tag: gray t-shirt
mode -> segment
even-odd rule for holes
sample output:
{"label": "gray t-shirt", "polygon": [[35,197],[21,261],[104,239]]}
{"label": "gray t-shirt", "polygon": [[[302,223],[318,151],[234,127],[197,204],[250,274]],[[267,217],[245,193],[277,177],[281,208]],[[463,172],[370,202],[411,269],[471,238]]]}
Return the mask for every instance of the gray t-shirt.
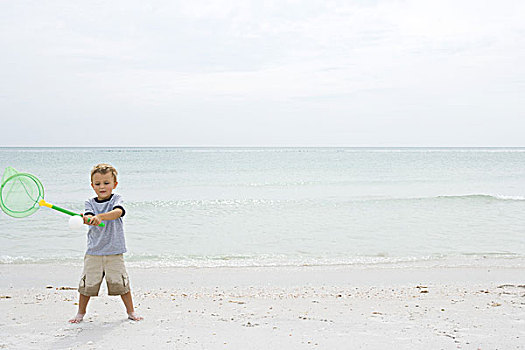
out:
{"label": "gray t-shirt", "polygon": [[90,226],[87,236],[87,249],[86,254],[91,255],[107,255],[122,254],[127,251],[125,242],[122,217],[126,214],[123,205],[123,201],[121,196],[117,194],[112,194],[111,197],[105,200],[99,200],[97,197],[86,200],[85,205],[85,211],[84,215],[96,215],[108,212],[116,208],[120,208],[123,212],[122,216],[114,220],[104,221],[105,227],[94,226]]}

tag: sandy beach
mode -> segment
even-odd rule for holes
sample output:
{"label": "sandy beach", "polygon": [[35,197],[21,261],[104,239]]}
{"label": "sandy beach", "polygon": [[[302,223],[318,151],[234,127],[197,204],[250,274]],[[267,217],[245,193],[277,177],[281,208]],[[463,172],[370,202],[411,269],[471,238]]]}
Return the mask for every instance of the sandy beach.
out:
{"label": "sandy beach", "polygon": [[401,349],[525,349],[525,268],[512,266],[492,266],[488,263],[482,267],[410,266],[337,266],[206,268],[129,268],[136,310],[146,319],[140,323],[127,320],[119,297],[108,297],[104,286],[99,297],[91,300],[84,323],[71,325],[66,321],[76,313],[77,292],[75,288],[81,268],[76,266],[40,265],[0,265],[0,349],[320,349],[383,349],[395,347]]}

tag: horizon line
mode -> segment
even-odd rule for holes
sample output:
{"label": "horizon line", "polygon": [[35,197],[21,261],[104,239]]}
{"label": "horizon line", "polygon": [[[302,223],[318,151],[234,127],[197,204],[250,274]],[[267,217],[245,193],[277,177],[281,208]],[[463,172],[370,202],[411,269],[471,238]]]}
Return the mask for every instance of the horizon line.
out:
{"label": "horizon line", "polygon": [[404,146],[400,145],[394,146],[382,146],[360,145],[79,145],[16,145],[0,145],[0,149],[15,148],[459,148],[525,148],[525,145],[521,146],[418,146]]}

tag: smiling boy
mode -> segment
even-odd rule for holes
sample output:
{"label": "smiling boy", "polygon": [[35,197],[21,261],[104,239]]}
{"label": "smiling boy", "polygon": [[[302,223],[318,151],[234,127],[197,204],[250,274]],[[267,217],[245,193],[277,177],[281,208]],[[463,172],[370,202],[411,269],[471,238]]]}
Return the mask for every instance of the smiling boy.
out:
{"label": "smiling boy", "polygon": [[[87,304],[92,296],[97,296],[102,282],[105,276],[109,295],[120,295],[125,306],[129,319],[136,321],[143,320],[134,311],[128,276],[124,263],[123,254],[127,251],[125,242],[122,218],[125,214],[122,197],[112,191],[117,187],[117,170],[109,164],[97,164],[91,171],[91,185],[97,196],[89,199],[85,203],[84,223],[89,225],[87,249],[84,261],[84,268],[79,287],[79,306],[77,315],[68,322],[73,323],[78,323],[82,321],[86,313]],[[104,227],[97,226],[104,220]]]}

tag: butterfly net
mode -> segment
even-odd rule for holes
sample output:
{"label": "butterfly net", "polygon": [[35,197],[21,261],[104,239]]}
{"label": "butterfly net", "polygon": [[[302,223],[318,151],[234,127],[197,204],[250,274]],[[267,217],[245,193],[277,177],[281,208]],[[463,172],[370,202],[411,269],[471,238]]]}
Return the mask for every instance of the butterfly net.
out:
{"label": "butterfly net", "polygon": [[25,173],[18,173],[14,168],[8,167],[5,171],[2,180],[0,194],[0,204],[1,208],[6,214],[16,218],[26,217],[36,212],[39,208],[39,201],[44,198],[44,189],[42,183],[33,175]]}

